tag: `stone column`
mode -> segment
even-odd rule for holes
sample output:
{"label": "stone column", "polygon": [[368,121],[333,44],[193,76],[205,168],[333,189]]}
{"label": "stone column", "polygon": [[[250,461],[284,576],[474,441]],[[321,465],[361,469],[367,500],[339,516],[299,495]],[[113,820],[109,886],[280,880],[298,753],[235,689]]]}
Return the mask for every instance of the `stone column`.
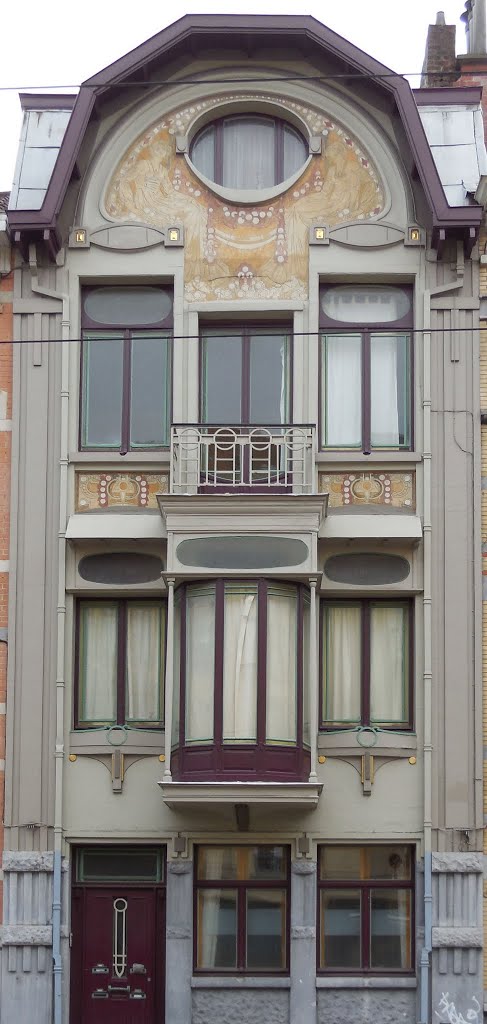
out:
{"label": "stone column", "polygon": [[483,855],[477,852],[465,853],[433,853],[432,864],[433,876],[432,983],[432,1019],[439,1024],[450,1024],[454,1020],[480,1024],[483,1020],[483,989],[482,956],[483,939],[482,914]]}
{"label": "stone column", "polygon": [[290,1001],[290,1024],[316,1024],[316,873],[317,867],[316,862],[305,859],[292,861],[291,892],[291,945],[290,954],[291,976]]}
{"label": "stone column", "polygon": [[166,996],[165,1019],[172,1024],[191,1024],[192,1012],[192,999],[191,986],[193,951],[192,946],[193,894],[193,865],[190,860],[169,861],[167,872],[166,937]]}

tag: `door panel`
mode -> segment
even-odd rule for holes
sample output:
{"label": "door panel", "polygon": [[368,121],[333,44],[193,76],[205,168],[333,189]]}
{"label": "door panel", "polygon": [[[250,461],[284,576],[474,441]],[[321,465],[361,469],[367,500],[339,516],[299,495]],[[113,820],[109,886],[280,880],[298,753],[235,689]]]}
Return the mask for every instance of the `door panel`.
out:
{"label": "door panel", "polygon": [[108,887],[86,887],[73,893],[72,1018],[82,1024],[153,1024],[162,1020],[162,995],[164,988],[164,968],[163,891],[159,888],[148,888],[115,885]]}

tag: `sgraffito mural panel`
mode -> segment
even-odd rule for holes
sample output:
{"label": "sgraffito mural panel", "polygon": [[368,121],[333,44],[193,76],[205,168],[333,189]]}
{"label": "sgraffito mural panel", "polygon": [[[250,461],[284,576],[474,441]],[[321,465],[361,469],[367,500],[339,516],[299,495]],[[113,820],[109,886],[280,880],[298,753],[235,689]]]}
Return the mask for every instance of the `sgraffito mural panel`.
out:
{"label": "sgraffito mural panel", "polygon": [[[112,221],[133,221],[159,228],[181,222],[185,231],[185,298],[190,301],[245,299],[305,299],[308,293],[308,249],[309,227],[318,221],[333,227],[341,223],[378,217],[384,206],[384,190],[378,174],[369,157],[345,128],[315,109],[262,94],[249,93],[208,98],[172,113],[157,123],[136,140],[120,161],[108,185],[105,196],[105,212]],[[177,153],[176,137],[185,134],[196,117],[204,112],[237,101],[239,105],[260,102],[287,109],[307,123],[311,135],[323,138],[322,152],[312,156],[297,181],[273,200],[252,205],[227,202],[209,188],[192,170],[183,153]]]}

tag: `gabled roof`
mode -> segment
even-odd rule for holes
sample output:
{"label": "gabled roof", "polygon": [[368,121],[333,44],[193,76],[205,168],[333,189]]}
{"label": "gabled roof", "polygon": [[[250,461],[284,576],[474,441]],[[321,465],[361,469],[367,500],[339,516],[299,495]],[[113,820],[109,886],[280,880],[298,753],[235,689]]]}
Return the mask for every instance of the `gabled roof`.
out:
{"label": "gabled roof", "polygon": [[[88,124],[101,97],[127,86],[146,83],[154,70],[195,55],[202,50],[215,52],[246,48],[249,54],[262,49],[286,48],[295,54],[317,60],[319,66],[327,63],[323,75],[337,73],[350,76],[350,85],[356,84],[364,78],[379,100],[398,114],[409,151],[409,172],[420,179],[431,214],[434,245],[441,245],[448,234],[463,238],[469,251],[475,242],[482,217],[482,208],[475,206],[449,207],[421,122],[413,94],[407,81],[310,16],[230,15],[186,15],[83,83],[73,108],[40,210],[14,210],[9,213],[9,221],[15,242],[21,244],[31,237],[42,237],[54,253],[60,245],[58,219],[69,182],[76,171],[76,162]],[[164,81],[164,71],[158,76]]]}

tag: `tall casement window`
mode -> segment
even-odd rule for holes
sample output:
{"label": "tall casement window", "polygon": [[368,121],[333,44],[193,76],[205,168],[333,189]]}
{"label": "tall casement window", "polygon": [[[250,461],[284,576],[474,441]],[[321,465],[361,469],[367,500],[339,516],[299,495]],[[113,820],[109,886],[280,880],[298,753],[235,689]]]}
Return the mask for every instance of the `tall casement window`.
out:
{"label": "tall casement window", "polygon": [[367,454],[374,450],[409,449],[412,445],[412,292],[407,287],[372,285],[322,286],[320,297],[321,355],[321,443],[323,448],[342,449],[356,449]]}
{"label": "tall casement window", "polygon": [[82,341],[80,446],[84,449],[116,450],[123,454],[130,450],[162,448],[169,444],[171,389],[171,338],[173,318],[172,289],[165,287],[128,286],[124,287],[98,287],[84,289],[82,297]]}
{"label": "tall casement window", "polygon": [[413,969],[414,904],[413,897],[414,860],[413,849],[407,846],[376,845],[372,846],[325,846],[320,848],[318,884],[319,894],[319,936],[318,969],[324,972],[342,973],[349,972],[407,972]]}
{"label": "tall casement window", "polygon": [[321,627],[322,729],[351,728],[362,725],[376,726],[387,729],[408,729],[412,727],[413,615],[412,603],[405,601],[359,600],[351,601],[321,602]]}
{"label": "tall casement window", "polygon": [[272,426],[286,423],[290,416],[290,377],[292,350],[292,332],[284,325],[258,326],[249,324],[237,327],[208,326],[203,328],[201,340],[201,392],[200,401],[202,422],[206,424],[233,426],[255,424]]}
{"label": "tall casement window", "polygon": [[195,923],[195,970],[207,972],[285,973],[289,970],[289,905],[290,871],[289,848],[280,846],[203,846],[197,849],[196,862]]}
{"label": "tall casement window", "polygon": [[165,602],[149,600],[95,601],[80,601],[77,610],[75,713],[75,727],[80,728],[98,727],[117,724],[157,728],[163,725],[163,698],[165,655]]}
{"label": "tall casement window", "polygon": [[176,595],[175,731],[174,736],[173,771],[176,777],[200,779],[220,776],[230,778],[302,778],[309,772],[307,689],[303,679],[309,639],[302,636],[309,623],[309,601],[305,587],[262,580],[219,580],[180,586]]}
{"label": "tall casement window", "polygon": [[309,155],[308,143],[297,129],[283,119],[255,114],[251,115],[235,115],[217,120],[201,129],[194,138],[190,152],[191,159],[195,167],[211,181],[228,188],[257,190],[271,187],[288,179],[303,167]]}

